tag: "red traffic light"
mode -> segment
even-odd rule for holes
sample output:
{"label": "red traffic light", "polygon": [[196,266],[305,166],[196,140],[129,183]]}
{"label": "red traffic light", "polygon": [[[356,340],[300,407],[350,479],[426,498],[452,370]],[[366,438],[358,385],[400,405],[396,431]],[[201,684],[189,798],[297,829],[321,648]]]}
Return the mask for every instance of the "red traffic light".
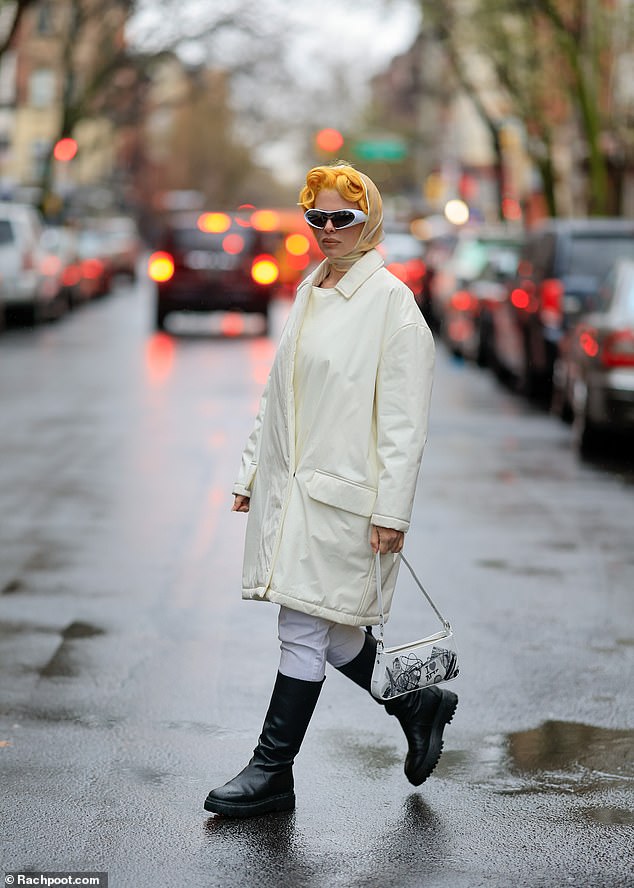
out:
{"label": "red traffic light", "polygon": [[340,132],[331,128],[326,128],[319,131],[316,135],[315,139],[317,147],[324,152],[336,152],[341,148],[344,142],[344,138]]}
{"label": "red traffic light", "polygon": [[68,137],[60,140],[56,143],[53,152],[54,158],[61,162],[67,162],[73,159],[77,153],[78,147],[76,140]]}

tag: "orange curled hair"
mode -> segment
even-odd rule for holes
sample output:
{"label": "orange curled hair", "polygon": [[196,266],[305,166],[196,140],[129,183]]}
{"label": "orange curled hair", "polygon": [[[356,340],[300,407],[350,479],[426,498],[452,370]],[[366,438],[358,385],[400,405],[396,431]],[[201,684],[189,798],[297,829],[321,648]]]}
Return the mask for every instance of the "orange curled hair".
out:
{"label": "orange curled hair", "polygon": [[344,199],[358,204],[364,213],[368,214],[368,204],[366,188],[360,174],[351,165],[341,162],[337,162],[332,165],[314,167],[307,173],[306,182],[299,195],[299,203],[305,210],[314,208],[317,195],[323,189],[335,189]]}

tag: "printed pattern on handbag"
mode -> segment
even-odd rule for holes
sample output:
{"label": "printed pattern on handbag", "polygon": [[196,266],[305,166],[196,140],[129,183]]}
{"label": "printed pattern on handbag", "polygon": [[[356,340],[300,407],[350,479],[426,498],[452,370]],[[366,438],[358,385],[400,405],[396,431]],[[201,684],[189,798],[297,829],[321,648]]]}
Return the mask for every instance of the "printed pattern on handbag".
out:
{"label": "printed pattern on handbag", "polygon": [[382,685],[381,699],[388,699],[410,691],[453,679],[459,674],[456,651],[434,646],[426,659],[422,659],[414,652],[398,655],[386,662]]}

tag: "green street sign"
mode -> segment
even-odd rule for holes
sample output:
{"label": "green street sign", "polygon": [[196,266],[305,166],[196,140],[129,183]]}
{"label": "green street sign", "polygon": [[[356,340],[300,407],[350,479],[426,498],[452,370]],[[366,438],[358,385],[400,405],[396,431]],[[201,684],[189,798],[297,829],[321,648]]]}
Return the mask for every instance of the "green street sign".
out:
{"label": "green street sign", "polygon": [[407,156],[408,152],[407,144],[404,140],[397,138],[379,138],[359,141],[354,144],[353,149],[356,156],[364,160],[371,160],[396,162],[402,160]]}

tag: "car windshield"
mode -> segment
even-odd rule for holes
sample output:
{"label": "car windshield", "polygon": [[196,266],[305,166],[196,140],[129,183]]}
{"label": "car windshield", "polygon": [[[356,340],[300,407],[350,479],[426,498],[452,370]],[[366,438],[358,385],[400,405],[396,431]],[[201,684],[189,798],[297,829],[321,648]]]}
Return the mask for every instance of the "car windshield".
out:
{"label": "car windshield", "polygon": [[226,236],[238,237],[242,239],[244,246],[251,246],[254,237],[253,232],[246,229],[233,229],[220,233],[214,233],[204,232],[192,227],[192,228],[173,228],[170,235],[173,244],[176,249],[186,251],[197,251],[206,250],[214,252],[223,252]]}
{"label": "car windshield", "polygon": [[622,236],[611,235],[602,237],[594,235],[590,236],[577,235],[571,240],[566,263],[566,274],[594,277],[598,279],[604,278],[612,265],[621,257],[634,258],[634,238],[625,232]]}
{"label": "car windshield", "polygon": [[12,243],[14,239],[12,229],[10,223],[6,220],[0,219],[0,245],[5,244]]}
{"label": "car windshield", "polygon": [[456,276],[464,280],[472,280],[480,275],[491,255],[506,250],[512,251],[513,247],[507,241],[501,240],[489,241],[477,239],[469,239],[458,243],[452,262]]}

